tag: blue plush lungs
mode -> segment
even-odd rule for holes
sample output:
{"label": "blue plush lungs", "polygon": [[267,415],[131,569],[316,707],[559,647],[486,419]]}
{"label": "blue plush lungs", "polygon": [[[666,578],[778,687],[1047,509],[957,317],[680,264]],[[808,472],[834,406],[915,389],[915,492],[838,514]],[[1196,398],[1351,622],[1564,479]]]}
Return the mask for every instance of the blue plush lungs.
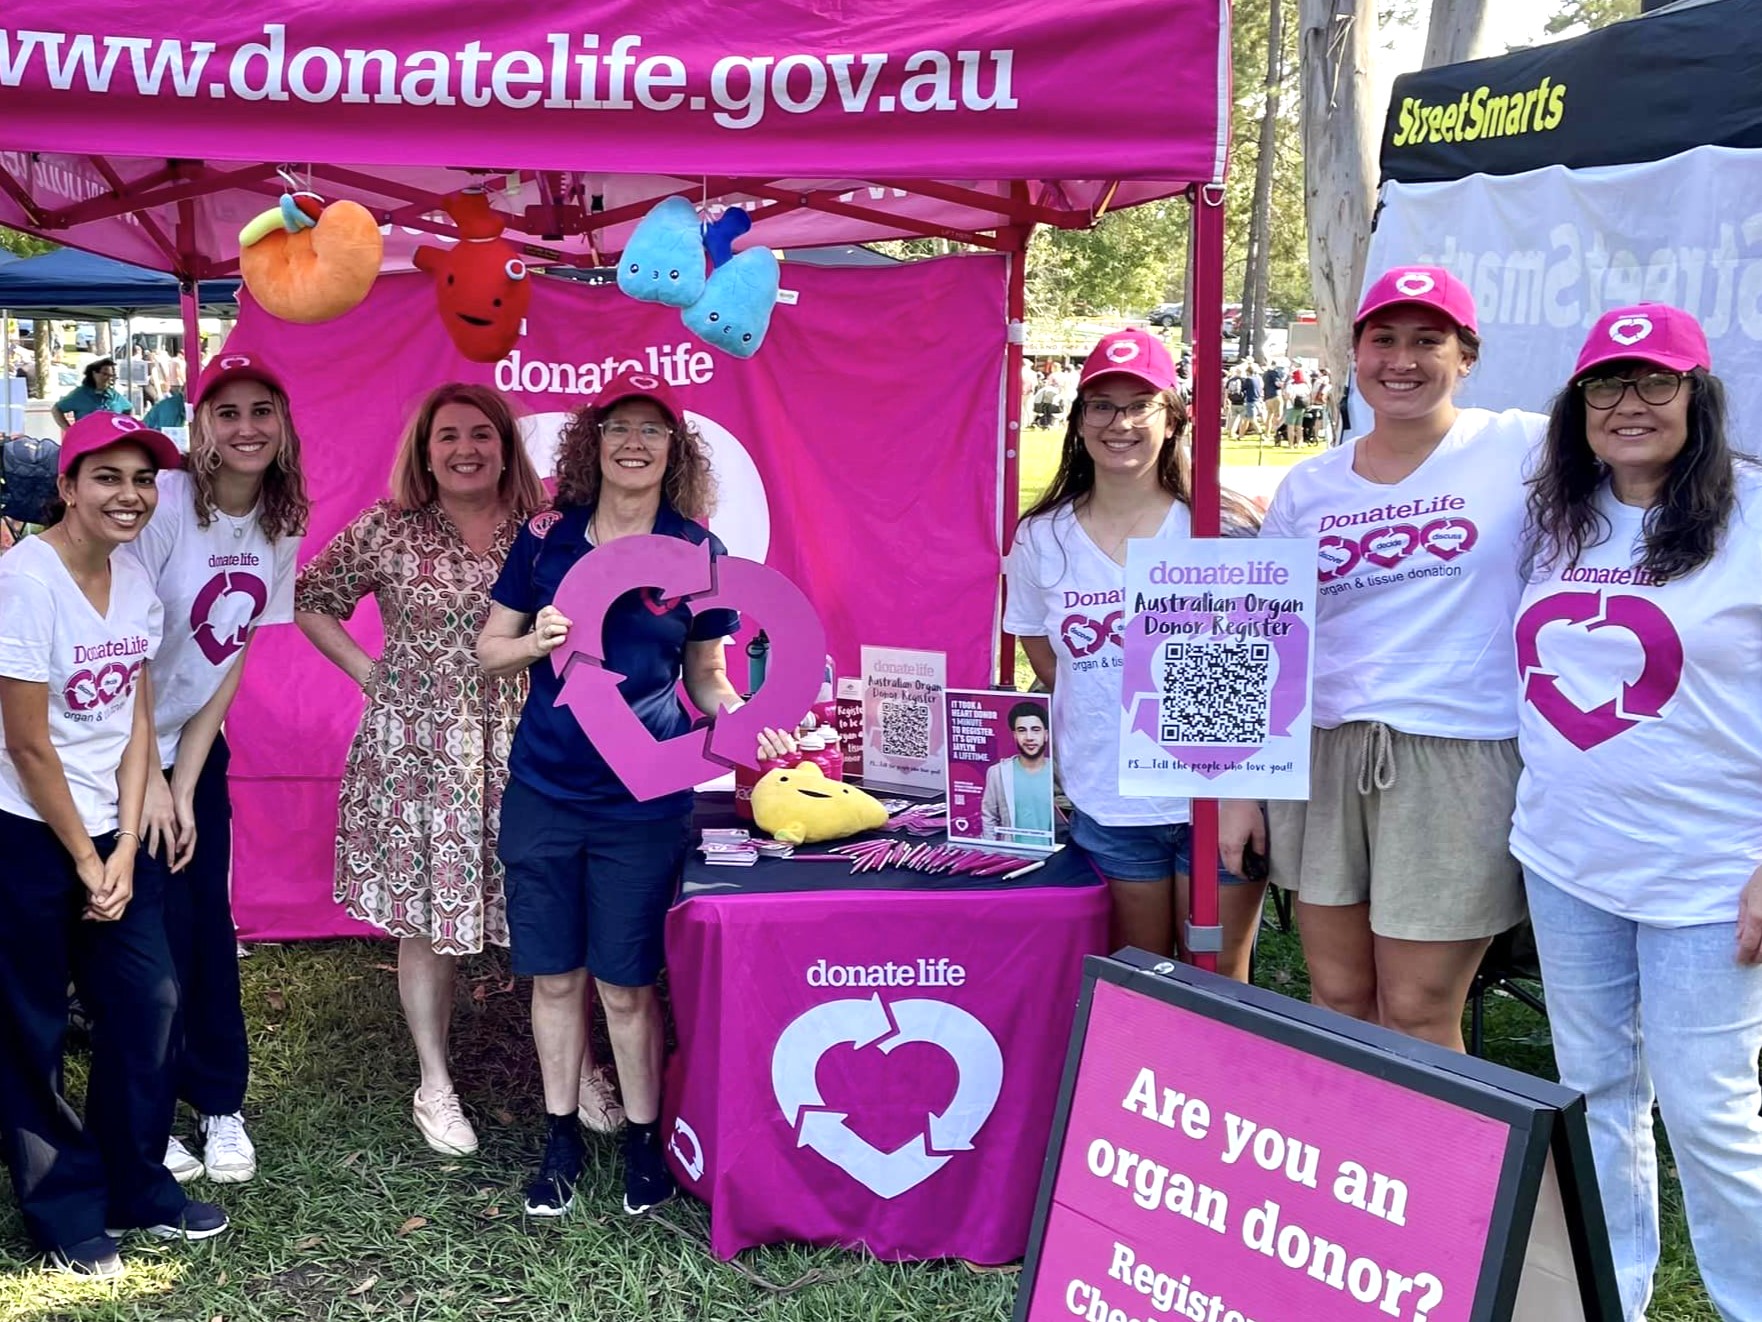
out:
{"label": "blue plush lungs", "polygon": [[740,252],[710,273],[701,298],[683,311],[682,319],[687,328],[709,345],[741,358],[751,357],[763,342],[778,294],[780,281],[779,262],[769,248],[753,248]]}
{"label": "blue plush lungs", "polygon": [[620,259],[617,280],[620,290],[635,299],[684,308],[696,302],[705,290],[705,256],[698,216],[694,207],[682,197],[669,197],[658,204],[638,223]]}

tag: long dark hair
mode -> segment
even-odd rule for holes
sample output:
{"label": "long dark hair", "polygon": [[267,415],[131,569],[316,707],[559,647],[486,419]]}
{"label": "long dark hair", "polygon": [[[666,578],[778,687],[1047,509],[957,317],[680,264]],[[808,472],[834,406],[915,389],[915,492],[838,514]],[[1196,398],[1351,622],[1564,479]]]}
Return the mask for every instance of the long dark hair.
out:
{"label": "long dark hair", "polygon": [[[1080,392],[1070,408],[1058,466],[1053,479],[1040,499],[1021,517],[1022,521],[1075,502],[1088,494],[1094,487],[1095,467],[1082,438],[1082,415],[1085,398]],[[1155,400],[1168,414],[1170,431],[1158,459],[1157,474],[1160,486],[1178,501],[1191,506],[1191,489],[1185,440],[1189,419],[1187,408],[1176,387],[1158,393]]]}
{"label": "long dark hair", "polygon": [[[1727,442],[1727,395],[1719,378],[1699,367],[1686,374],[1685,384],[1690,393],[1685,444],[1671,463],[1657,503],[1646,513],[1643,526],[1644,552],[1637,567],[1661,583],[1689,575],[1711,559],[1735,505],[1735,454]],[[1587,438],[1588,409],[1576,382],[1559,392],[1552,404],[1540,465],[1529,481],[1525,558],[1528,564],[1572,569],[1585,551],[1602,543],[1613,531],[1593,503],[1608,470],[1592,451]]]}

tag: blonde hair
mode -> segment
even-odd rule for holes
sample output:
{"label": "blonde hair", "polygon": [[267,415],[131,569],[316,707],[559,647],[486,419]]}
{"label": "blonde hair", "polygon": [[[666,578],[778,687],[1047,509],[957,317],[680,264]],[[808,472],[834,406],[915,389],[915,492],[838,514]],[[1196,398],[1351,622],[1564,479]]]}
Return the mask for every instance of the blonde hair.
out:
{"label": "blonde hair", "polygon": [[497,496],[516,516],[525,517],[547,504],[543,485],[522,444],[514,408],[506,396],[492,387],[452,381],[429,392],[403,431],[389,481],[391,499],[401,509],[414,510],[430,507],[439,499],[439,489],[431,468],[429,449],[435,418],[441,408],[456,403],[476,408],[491,422],[500,440],[503,465]]}
{"label": "blonde hair", "polygon": [[[258,382],[267,390],[282,433],[274,462],[264,474],[258,523],[265,536],[272,542],[288,536],[301,537],[306,531],[310,505],[301,465],[301,445],[285,395],[267,382]],[[187,465],[199,527],[209,527],[214,513],[213,477],[223,461],[213,430],[215,403],[211,393],[196,406],[190,423]]]}
{"label": "blonde hair", "polygon": [[[673,418],[663,407],[669,425],[670,441],[662,491],[664,500],[687,520],[703,523],[715,511],[716,489],[708,447],[695,427]],[[566,425],[558,447],[556,505],[591,507],[597,503],[601,484],[601,426],[617,406],[633,396],[618,401],[608,408],[590,405],[579,410]]]}

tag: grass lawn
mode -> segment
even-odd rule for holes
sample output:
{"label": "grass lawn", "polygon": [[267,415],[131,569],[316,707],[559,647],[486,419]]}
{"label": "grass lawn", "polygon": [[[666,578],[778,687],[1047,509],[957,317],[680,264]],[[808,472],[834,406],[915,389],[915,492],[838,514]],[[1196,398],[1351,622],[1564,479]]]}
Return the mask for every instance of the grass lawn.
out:
{"label": "grass lawn", "polygon": [[[243,965],[244,995],[255,1048],[248,1112],[263,1168],[257,1182],[218,1190],[234,1219],[233,1233],[202,1245],[153,1246],[130,1241],[127,1276],[111,1285],[67,1281],[22,1257],[22,1230],[8,1202],[0,1212],[0,1320],[103,1320],[384,1319],[619,1322],[638,1318],[666,1322],[905,1322],[906,1318],[1003,1322],[1014,1299],[1014,1274],[975,1271],[958,1262],[888,1265],[850,1252],[793,1247],[754,1250],[727,1265],[709,1255],[706,1209],[687,1199],[641,1222],[619,1212],[614,1141],[591,1140],[591,1170],[573,1213],[559,1225],[531,1222],[521,1214],[521,1187],[541,1148],[539,1079],[526,1028],[526,983],[512,980],[499,953],[468,962],[459,990],[455,1045],[461,1091],[478,1126],[484,1149],[470,1160],[441,1157],[423,1146],[408,1117],[415,1061],[400,1021],[390,944],[342,941],[257,948]],[[1715,1316],[1694,1275],[1673,1174],[1667,1189],[1666,1247],[1652,1322],[1712,1322]],[[1489,1053],[1507,1065],[1544,1074],[1550,1067],[1545,1023],[1516,1002],[1496,996],[1490,1013]],[[1268,931],[1257,980],[1284,993],[1303,996],[1307,986],[1296,938]]]}

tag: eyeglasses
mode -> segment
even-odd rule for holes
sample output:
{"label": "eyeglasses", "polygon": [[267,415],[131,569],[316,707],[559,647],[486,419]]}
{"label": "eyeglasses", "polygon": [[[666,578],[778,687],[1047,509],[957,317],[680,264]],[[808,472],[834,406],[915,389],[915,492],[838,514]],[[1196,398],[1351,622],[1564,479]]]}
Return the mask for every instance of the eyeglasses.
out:
{"label": "eyeglasses", "polygon": [[669,436],[669,429],[659,424],[647,423],[636,426],[623,422],[603,423],[600,429],[603,438],[618,444],[638,434],[644,443],[652,445],[658,444]]}
{"label": "eyeglasses", "polygon": [[1082,420],[1086,425],[1103,428],[1111,425],[1116,417],[1123,415],[1128,424],[1135,427],[1144,425],[1166,405],[1158,399],[1137,400],[1125,405],[1118,405],[1106,399],[1093,398],[1082,400]]}
{"label": "eyeglasses", "polygon": [[1613,409],[1621,402],[1630,386],[1642,402],[1655,406],[1667,405],[1679,394],[1684,378],[1683,373],[1672,371],[1657,371],[1635,378],[1611,376],[1587,378],[1578,383],[1587,407],[1603,411]]}

